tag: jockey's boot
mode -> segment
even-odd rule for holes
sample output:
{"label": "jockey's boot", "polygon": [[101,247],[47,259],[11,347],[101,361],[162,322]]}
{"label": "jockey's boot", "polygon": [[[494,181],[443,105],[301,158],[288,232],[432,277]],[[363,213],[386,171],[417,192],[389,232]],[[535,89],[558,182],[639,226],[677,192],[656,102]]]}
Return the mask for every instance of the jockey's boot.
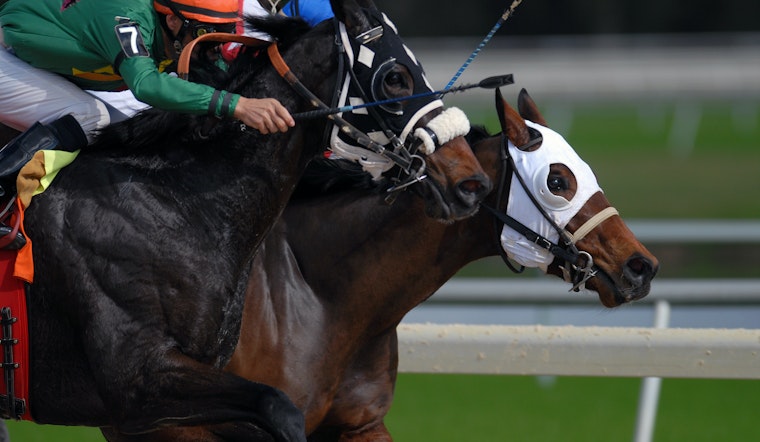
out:
{"label": "jockey's boot", "polygon": [[38,150],[50,150],[54,149],[72,151],[86,147],[88,143],[86,136],[80,125],[73,116],[67,115],[47,124],[36,123],[5,145],[0,151],[0,198],[14,194],[16,187],[16,177],[18,172],[33,156]]}

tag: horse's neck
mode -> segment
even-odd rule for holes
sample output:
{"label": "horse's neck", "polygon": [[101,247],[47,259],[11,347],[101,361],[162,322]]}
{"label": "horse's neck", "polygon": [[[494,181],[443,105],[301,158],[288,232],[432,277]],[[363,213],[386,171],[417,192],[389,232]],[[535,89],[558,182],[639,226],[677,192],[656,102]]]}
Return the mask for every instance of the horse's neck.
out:
{"label": "horse's neck", "polygon": [[332,305],[338,305],[350,311],[359,308],[365,312],[374,312],[377,321],[386,322],[385,326],[389,326],[430,295],[466,264],[486,255],[484,228],[473,227],[481,220],[475,219],[445,225],[426,216],[421,199],[407,192],[389,207],[383,203],[382,196],[347,198],[289,205],[283,218],[287,223],[288,241],[305,280],[315,291],[314,296],[330,299]]}

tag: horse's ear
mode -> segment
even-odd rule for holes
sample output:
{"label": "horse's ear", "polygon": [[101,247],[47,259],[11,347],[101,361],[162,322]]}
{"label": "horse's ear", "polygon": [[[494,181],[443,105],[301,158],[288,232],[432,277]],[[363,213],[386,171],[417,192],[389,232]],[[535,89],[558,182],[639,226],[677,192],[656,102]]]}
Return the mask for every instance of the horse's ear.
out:
{"label": "horse's ear", "polygon": [[496,88],[495,93],[495,104],[501,127],[502,134],[508,130],[505,124],[506,119],[505,118],[505,112],[504,107],[508,106],[502,95],[500,88]]}
{"label": "horse's ear", "polygon": [[509,140],[516,146],[522,146],[528,144],[530,140],[530,134],[525,121],[504,99],[499,88],[496,88],[496,106],[502,130],[502,132],[506,133]]}
{"label": "horse's ear", "polygon": [[521,116],[526,119],[546,127],[549,127],[534,101],[523,87],[520,92],[518,98],[518,109]]}
{"label": "horse's ear", "polygon": [[[351,35],[357,35],[364,31],[370,27],[368,19],[362,10],[362,5],[356,0],[330,0],[331,7],[336,18],[344,24]],[[366,4],[366,0],[360,2]]]}

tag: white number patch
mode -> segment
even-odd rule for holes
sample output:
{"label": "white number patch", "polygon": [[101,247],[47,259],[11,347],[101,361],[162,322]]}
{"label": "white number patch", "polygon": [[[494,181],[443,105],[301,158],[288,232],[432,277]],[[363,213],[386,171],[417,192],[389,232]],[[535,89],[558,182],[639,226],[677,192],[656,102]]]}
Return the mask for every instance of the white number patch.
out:
{"label": "white number patch", "polygon": [[142,36],[136,23],[129,22],[120,24],[115,27],[116,33],[124,53],[127,57],[144,56],[148,56],[149,52],[145,46]]}

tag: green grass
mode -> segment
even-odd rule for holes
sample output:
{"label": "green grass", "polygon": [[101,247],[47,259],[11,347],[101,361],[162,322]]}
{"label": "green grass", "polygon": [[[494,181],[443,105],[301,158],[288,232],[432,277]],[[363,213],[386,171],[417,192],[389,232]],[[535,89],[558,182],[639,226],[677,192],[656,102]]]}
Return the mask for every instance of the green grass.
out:
{"label": "green grass", "polygon": [[58,426],[48,425],[39,425],[34,423],[22,421],[6,421],[9,432],[10,442],[101,442],[105,441],[99,430],[95,428]]}
{"label": "green grass", "polygon": [[[627,442],[633,439],[640,385],[640,379],[617,378],[475,376],[401,374],[398,381],[393,406],[386,422],[396,442],[557,442]],[[760,381],[663,379],[654,441],[681,442],[747,441],[760,439],[760,431],[756,425],[757,411],[760,406]]]}
{"label": "green grass", "polygon": [[646,155],[630,152],[614,154],[594,153],[583,156],[596,172],[599,182],[608,198],[618,209],[624,218],[680,219],[685,218],[718,218],[731,219],[760,217],[760,198],[753,197],[760,189],[760,181],[757,174],[760,170],[760,149],[754,152],[743,152],[730,155],[717,152],[697,152],[686,158],[680,158],[665,154],[650,154]]}
{"label": "green grass", "polygon": [[[720,101],[710,101],[686,106],[676,103],[573,103],[538,102],[539,107],[551,127],[565,136],[575,148],[584,153],[593,151],[611,153],[630,151],[645,153],[656,153],[694,151],[713,151],[729,153],[744,152],[756,152],[760,144],[760,103],[751,102],[739,103]],[[463,104],[463,108],[473,124],[484,125],[493,132],[499,128],[496,112],[490,108],[473,107]],[[687,131],[688,137],[674,136],[673,122],[692,119],[676,117],[685,109],[698,109],[695,131]],[[690,141],[687,146],[679,145],[679,141]]]}
{"label": "green grass", "polygon": [[760,218],[760,198],[751,197],[760,191],[760,181],[757,177],[760,170],[760,104],[755,105],[755,113],[741,105],[733,107],[723,103],[703,103],[698,126],[689,129],[684,136],[673,136],[674,115],[678,112],[676,106],[661,106],[651,114],[629,108],[605,110],[595,106],[588,106],[578,109],[566,137],[594,169],[608,197],[621,211],[624,217],[643,218]]}

